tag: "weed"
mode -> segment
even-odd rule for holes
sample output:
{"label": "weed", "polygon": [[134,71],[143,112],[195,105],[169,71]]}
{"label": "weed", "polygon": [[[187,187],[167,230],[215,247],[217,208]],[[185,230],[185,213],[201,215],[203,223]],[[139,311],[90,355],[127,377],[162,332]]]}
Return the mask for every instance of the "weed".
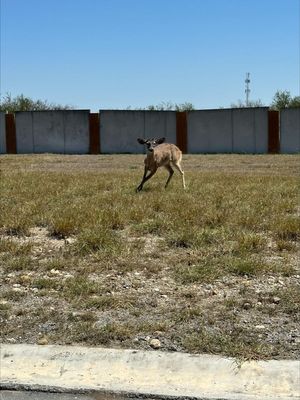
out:
{"label": "weed", "polygon": [[10,273],[16,271],[22,271],[29,270],[33,267],[33,262],[32,258],[26,255],[23,255],[13,258],[10,256],[5,259],[4,270],[8,273]]}
{"label": "weed", "polygon": [[0,236],[0,253],[9,253],[10,257],[15,256],[23,256],[30,255],[32,251],[33,246],[32,242],[21,244],[20,245],[17,241],[10,239],[2,239]]}
{"label": "weed", "polygon": [[292,217],[288,216],[288,217],[279,220],[275,220],[274,232],[276,236],[276,238],[283,240],[287,240],[296,241],[300,238],[300,218],[298,217]]}
{"label": "weed", "polygon": [[276,241],[276,245],[279,252],[288,251],[296,251],[296,246],[295,242],[292,242],[287,240],[281,239],[277,239]]}
{"label": "weed", "polygon": [[224,333],[217,329],[199,328],[196,333],[188,334],[183,340],[184,345],[189,352],[220,354],[236,357],[242,360],[264,358],[268,353],[267,347],[260,343],[254,338],[249,337],[245,338],[245,332],[235,329],[231,335]]}
{"label": "weed", "polygon": [[118,235],[112,230],[104,228],[100,225],[98,225],[91,229],[91,228],[82,231],[78,236],[78,238],[74,246],[76,253],[83,255],[89,254],[90,253],[102,251],[103,252],[110,253],[119,252],[121,249],[121,244]]}
{"label": "weed", "polygon": [[84,322],[75,325],[70,329],[69,333],[72,341],[79,343],[86,343],[90,345],[109,345],[112,341],[116,341],[121,342],[127,339],[131,336],[131,329],[125,325],[120,325],[112,323],[106,324],[99,326],[94,324],[90,322]]}
{"label": "weed", "polygon": [[268,265],[262,261],[250,258],[231,258],[233,259],[228,259],[226,263],[226,267],[229,272],[235,275],[236,275],[245,276],[243,275],[253,276],[261,274],[269,270],[270,269]]}
{"label": "weed", "polygon": [[106,295],[107,296],[104,295],[100,296],[94,296],[88,299],[85,303],[85,307],[88,309],[90,308],[100,310],[110,309],[115,306],[115,300],[112,296]]}
{"label": "weed", "polygon": [[31,284],[31,286],[40,290],[45,289],[49,290],[52,289],[57,290],[61,288],[61,282],[52,278],[47,278],[39,277],[41,278],[34,279]]}
{"label": "weed", "polygon": [[205,283],[212,282],[217,279],[220,275],[220,271],[218,263],[213,259],[209,262],[208,260],[203,260],[194,265],[180,265],[175,268],[174,274],[176,281],[180,282],[184,284],[199,283]]}
{"label": "weed", "polygon": [[68,278],[63,285],[63,293],[66,299],[73,301],[75,300],[80,301],[84,298],[93,295],[97,295],[101,294],[104,290],[104,289],[100,283],[90,281],[88,277],[78,275],[72,278]]}
{"label": "weed", "polygon": [[21,301],[26,294],[26,293],[22,291],[18,291],[11,289],[13,290],[8,290],[2,293],[2,297],[7,300],[11,300],[12,301],[17,302]]}

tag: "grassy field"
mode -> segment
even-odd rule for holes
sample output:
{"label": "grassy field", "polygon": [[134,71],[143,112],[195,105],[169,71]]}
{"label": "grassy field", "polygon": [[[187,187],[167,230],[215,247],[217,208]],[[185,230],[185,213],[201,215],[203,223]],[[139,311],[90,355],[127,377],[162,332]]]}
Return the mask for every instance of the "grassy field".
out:
{"label": "grassy field", "polygon": [[0,156],[0,211],[1,329],[2,341],[10,343],[69,344],[151,349],[153,339],[159,339],[160,350],[197,352],[228,355],[246,359],[271,358],[299,358],[300,352],[300,278],[299,255],[300,220],[299,186],[300,180],[300,155],[187,155],[182,159],[188,190],[182,191],[180,175],[176,172],[167,190],[163,188],[168,174],[163,168],[147,183],[141,193],[134,193],[143,173],[143,155],[60,156],[56,155]]}

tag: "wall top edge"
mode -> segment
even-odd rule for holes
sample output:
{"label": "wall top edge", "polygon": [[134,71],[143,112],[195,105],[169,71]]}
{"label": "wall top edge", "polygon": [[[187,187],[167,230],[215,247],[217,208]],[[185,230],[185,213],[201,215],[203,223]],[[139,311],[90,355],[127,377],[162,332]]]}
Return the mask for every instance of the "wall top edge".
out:
{"label": "wall top edge", "polygon": [[252,110],[268,110],[271,108],[269,107],[235,107],[231,108],[223,108],[201,109],[197,109],[189,111],[187,112],[194,113],[192,112],[206,111],[204,112],[211,111],[229,111]]}
{"label": "wall top edge", "polygon": [[90,110],[88,109],[70,109],[66,110],[41,110],[23,111],[17,111],[11,114],[28,113],[47,113],[60,112],[68,113],[79,112],[83,112],[90,113]]}
{"label": "wall top edge", "polygon": [[[250,110],[265,110],[274,111],[269,107],[265,106],[263,107],[257,107],[223,108],[198,109],[187,111],[187,113],[199,112],[220,111],[234,111],[239,110],[237,111]],[[1,114],[10,114],[31,113],[43,113],[60,112],[69,113],[78,112],[92,113],[94,114],[98,112],[93,112],[89,109],[69,109],[67,110],[42,110],[22,111],[18,111],[9,113],[5,111],[0,111]],[[124,109],[99,109],[99,113],[108,111],[109,112],[126,112],[131,113],[135,112],[158,113],[176,113],[180,111],[172,110],[144,110],[134,109],[130,110]],[[279,110],[281,111],[300,109],[300,107],[290,107]]]}
{"label": "wall top edge", "polygon": [[174,113],[177,111],[173,110],[145,110],[133,109],[129,110],[125,109],[101,109],[99,110],[100,114],[102,112],[129,112],[127,113],[136,112],[147,112],[152,113],[156,112],[163,113],[169,112],[170,113]]}
{"label": "wall top edge", "polygon": [[[127,113],[134,112],[145,112],[149,113],[158,112],[164,113],[167,112],[173,113],[180,112],[182,111],[170,110],[145,110],[133,109],[129,110],[125,109],[100,109],[99,112],[107,112],[105,111],[114,112],[129,112]],[[228,110],[226,111],[233,110],[250,110],[263,109],[267,110],[271,108],[267,107],[251,107],[231,108],[225,108],[205,109],[196,109],[188,111],[186,112],[190,112],[209,111],[217,111]]]}

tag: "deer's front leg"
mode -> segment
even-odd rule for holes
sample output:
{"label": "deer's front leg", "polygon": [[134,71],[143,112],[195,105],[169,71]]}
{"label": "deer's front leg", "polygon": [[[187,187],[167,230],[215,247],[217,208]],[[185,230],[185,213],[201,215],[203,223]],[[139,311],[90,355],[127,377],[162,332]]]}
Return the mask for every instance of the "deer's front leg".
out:
{"label": "deer's front leg", "polygon": [[148,180],[156,173],[157,169],[156,167],[154,170],[151,170],[149,175],[147,176],[146,176],[148,169],[146,166],[145,168],[144,174],[141,184],[137,187],[136,192],[137,192],[141,191],[143,188],[144,183]]}
{"label": "deer's front leg", "polygon": [[142,190],[146,175],[148,170],[146,166],[145,166],[144,170],[144,174],[140,185],[137,187],[136,192],[138,192]]}

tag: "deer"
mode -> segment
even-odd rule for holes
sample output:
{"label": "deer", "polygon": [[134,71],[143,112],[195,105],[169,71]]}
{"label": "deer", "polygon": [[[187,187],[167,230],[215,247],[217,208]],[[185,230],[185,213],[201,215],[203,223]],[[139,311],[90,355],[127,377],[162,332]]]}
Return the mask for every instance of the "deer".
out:
{"label": "deer", "polygon": [[[165,143],[165,137],[161,138],[157,138],[147,139],[137,138],[137,141],[142,145],[146,145],[147,149],[147,153],[146,157],[144,161],[145,166],[144,169],[144,174],[141,182],[139,186],[137,187],[136,192],[140,192],[143,188],[144,183],[150,179],[157,171],[161,167],[165,167],[169,173],[168,179],[165,184],[166,189],[174,173],[174,169],[171,167],[174,167],[180,172],[182,179],[183,190],[186,188],[185,181],[184,172],[181,166],[182,154],[181,150],[175,145],[170,143]],[[149,174],[147,175],[148,170]]]}

